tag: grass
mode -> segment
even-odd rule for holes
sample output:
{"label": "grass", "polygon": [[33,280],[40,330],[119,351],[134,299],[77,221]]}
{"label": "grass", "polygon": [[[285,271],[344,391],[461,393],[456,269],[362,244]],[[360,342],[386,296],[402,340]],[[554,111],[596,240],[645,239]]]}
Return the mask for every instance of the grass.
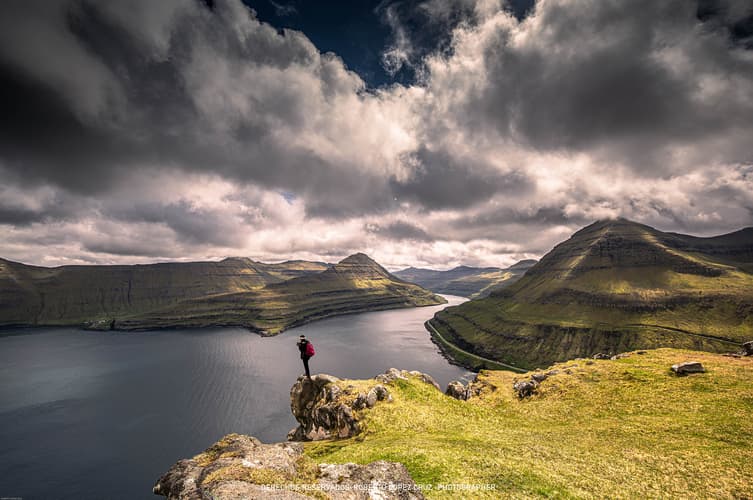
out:
{"label": "grass", "polygon": [[[458,493],[438,490],[440,484],[455,483],[494,485],[494,492],[477,491],[468,497],[479,498],[642,498],[671,497],[694,498],[744,498],[753,496],[753,484],[749,480],[753,451],[749,438],[753,430],[753,358],[735,359],[707,353],[661,349],[612,361],[577,360],[555,366],[561,373],[542,382],[539,395],[520,401],[511,390],[512,382],[526,376],[500,371],[481,372],[480,379],[487,385],[481,397],[466,402],[454,400],[414,378],[390,385],[393,403],[378,405],[363,415],[364,434],[354,439],[306,444],[306,455],[317,462],[346,462],[367,463],[380,459],[404,462],[416,482],[434,486],[424,493],[430,498],[456,498]],[[709,372],[685,377],[670,374],[669,365],[686,360],[700,360]]]}

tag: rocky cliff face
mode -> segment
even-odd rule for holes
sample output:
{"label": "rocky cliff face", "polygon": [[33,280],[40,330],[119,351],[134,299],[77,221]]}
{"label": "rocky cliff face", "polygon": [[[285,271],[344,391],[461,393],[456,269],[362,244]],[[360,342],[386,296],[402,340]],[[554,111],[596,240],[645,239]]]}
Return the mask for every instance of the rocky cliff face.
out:
{"label": "rocky cliff face", "polygon": [[179,461],[157,481],[153,489],[154,493],[172,500],[195,500],[286,499],[290,500],[320,498],[356,500],[380,499],[389,500],[416,500],[424,498],[404,466],[398,463],[382,461],[373,462],[366,465],[348,464],[316,464],[303,457],[303,446],[299,443],[264,444],[252,437],[231,433],[196,457]]}
{"label": "rocky cliff face", "polygon": [[241,258],[232,258],[217,262],[156,264],[144,266],[67,266],[56,268],[41,268],[0,260],[0,326],[72,325],[104,330],[115,329],[120,330],[215,326],[241,326],[266,334],[275,334],[287,328],[330,316],[375,310],[441,304],[444,299],[418,286],[400,281],[366,255],[356,254],[332,266],[314,262],[291,261],[278,264],[264,264]]}
{"label": "rocky cliff face", "polygon": [[357,387],[330,375],[318,374],[309,379],[303,376],[299,377],[291,389],[291,411],[299,423],[298,427],[290,431],[288,439],[296,441],[311,441],[338,438],[347,438],[357,435],[361,430],[359,422],[363,411],[372,408],[381,402],[388,403],[393,401],[387,385],[399,379],[405,380],[412,375],[440,390],[438,384],[428,375],[420,372],[400,370],[391,368],[385,372]]}
{"label": "rocky cliff face", "polygon": [[[299,442],[264,444],[250,436],[229,434],[196,457],[179,461],[158,480],[153,489],[153,493],[175,500],[225,500],[246,498],[263,499],[297,499],[320,498],[359,500],[408,500],[425,498],[403,464],[378,460],[367,465],[347,464],[317,464],[303,455],[303,445]],[[425,373],[392,369],[368,381],[344,381],[330,375],[320,374],[308,378],[300,376],[291,389],[291,410],[300,425],[289,434],[289,440],[302,441],[349,438],[362,431],[360,421],[365,412],[379,404],[390,404],[392,398],[388,386],[398,380],[413,377],[439,389],[435,381]],[[480,393],[480,387],[469,385],[463,394]]]}

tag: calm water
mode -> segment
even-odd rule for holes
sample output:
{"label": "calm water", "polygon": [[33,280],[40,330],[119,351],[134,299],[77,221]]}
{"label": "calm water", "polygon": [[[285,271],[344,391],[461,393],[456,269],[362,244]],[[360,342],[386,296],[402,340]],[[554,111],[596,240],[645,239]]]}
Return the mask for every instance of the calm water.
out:
{"label": "calm water", "polygon": [[[285,441],[287,431],[296,425],[289,409],[289,388],[303,370],[295,343],[299,334],[306,334],[316,346],[317,354],[311,361],[312,373],[328,373],[346,378],[369,378],[392,366],[429,373],[444,387],[451,379],[468,380],[473,374],[448,363],[439,353],[422,324],[445,305],[345,316],[310,324],[267,339],[237,328],[119,333],[85,331],[63,328],[51,329],[7,330],[0,332],[0,497],[80,499],[91,498],[125,499],[156,498],[150,491],[157,478],[179,459],[195,455],[229,432],[251,434],[266,442]],[[451,305],[464,301],[460,297],[447,297]]]}

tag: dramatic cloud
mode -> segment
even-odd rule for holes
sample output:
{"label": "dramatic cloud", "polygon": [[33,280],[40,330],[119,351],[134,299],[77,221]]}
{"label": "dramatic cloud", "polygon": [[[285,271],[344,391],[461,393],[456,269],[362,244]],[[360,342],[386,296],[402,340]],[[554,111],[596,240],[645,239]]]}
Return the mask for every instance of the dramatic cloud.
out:
{"label": "dramatic cloud", "polygon": [[[189,0],[107,2],[42,0],[5,2],[0,20],[0,256],[40,264],[185,260],[241,255],[274,261],[295,257],[331,261],[355,251],[366,251],[389,266],[508,265],[519,259],[539,256],[579,227],[599,218],[625,216],[665,229],[711,235],[753,224],[753,5],[744,0],[620,0],[519,0],[387,1],[374,8],[375,22],[387,23],[394,35],[384,48],[383,60],[389,72],[412,71],[414,82],[372,89],[334,53],[321,53],[305,34],[264,24],[239,0],[204,2]],[[290,3],[272,3],[281,15],[296,15]]]}

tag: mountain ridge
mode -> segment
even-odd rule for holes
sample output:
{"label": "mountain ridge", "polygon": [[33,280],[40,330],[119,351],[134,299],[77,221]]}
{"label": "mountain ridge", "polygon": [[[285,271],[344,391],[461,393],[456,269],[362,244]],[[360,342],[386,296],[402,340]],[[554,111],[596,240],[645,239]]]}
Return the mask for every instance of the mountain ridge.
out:
{"label": "mountain ridge", "polygon": [[579,230],[551,250],[519,280],[505,289],[492,292],[488,298],[470,302],[438,312],[430,322],[443,338],[463,349],[494,360],[525,368],[593,354],[665,346],[722,352],[734,350],[735,344],[753,338],[753,232],[748,228],[723,235],[706,238],[662,232],[648,226],[623,219],[596,222]]}
{"label": "mountain ridge", "polygon": [[0,261],[0,326],[84,326],[95,329],[141,329],[214,326],[242,326],[266,334],[274,334],[292,326],[333,315],[382,309],[441,304],[443,299],[420,287],[402,282],[364,254],[355,254],[336,264],[290,261],[274,264],[259,263],[247,258],[232,257],[218,261],[186,263],[159,263],[142,265],[86,266],[61,266],[53,268],[30,266],[5,260]]}
{"label": "mountain ridge", "polygon": [[409,282],[415,283],[438,293],[464,296],[470,298],[477,298],[487,296],[495,290],[503,289],[515,283],[536,261],[531,259],[527,259],[518,262],[507,268],[487,267],[483,268],[461,265],[446,271],[411,267],[395,272],[396,276]]}

